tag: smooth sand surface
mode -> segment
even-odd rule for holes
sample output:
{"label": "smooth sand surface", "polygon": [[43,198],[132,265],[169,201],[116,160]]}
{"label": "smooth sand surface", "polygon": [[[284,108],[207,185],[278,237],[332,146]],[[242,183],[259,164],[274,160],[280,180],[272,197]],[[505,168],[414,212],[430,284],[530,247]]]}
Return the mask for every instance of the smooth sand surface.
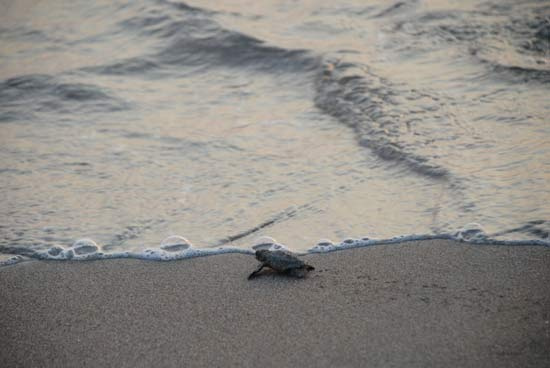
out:
{"label": "smooth sand surface", "polygon": [[379,246],[304,257],[318,269],[302,280],[271,274],[248,281],[247,276],[256,266],[256,261],[248,255],[224,255],[165,263],[134,260],[116,260],[85,262],[32,261],[0,269],[0,367],[55,367],[187,367],[191,366],[280,367],[513,367],[550,367],[550,248],[473,246],[450,241],[424,241]]}

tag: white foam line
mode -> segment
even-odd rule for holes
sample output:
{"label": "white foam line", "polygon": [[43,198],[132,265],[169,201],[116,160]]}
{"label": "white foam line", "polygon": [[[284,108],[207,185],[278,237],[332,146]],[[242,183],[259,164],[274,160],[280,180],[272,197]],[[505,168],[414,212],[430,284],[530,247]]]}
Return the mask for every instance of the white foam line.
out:
{"label": "white foam line", "polygon": [[[225,254],[242,254],[253,255],[256,249],[268,249],[273,250],[280,249],[289,250],[283,245],[276,242],[274,238],[262,237],[250,248],[225,247],[211,248],[196,248],[186,241],[187,248],[176,251],[171,251],[160,248],[148,249],[138,252],[128,251],[124,252],[104,253],[92,240],[86,239],[78,240],[71,248],[53,247],[47,250],[35,252],[24,257],[17,255],[0,262],[0,267],[21,262],[30,258],[42,260],[75,261],[83,261],[125,258],[158,261],[172,261],[192,258]],[[296,252],[297,255],[301,255],[327,253],[349,249],[383,245],[391,245],[414,241],[437,240],[452,240],[467,244],[479,245],[518,246],[539,246],[550,247],[550,240],[502,240],[490,239],[481,232],[467,233],[458,231],[454,234],[423,234],[419,235],[415,234],[394,237],[387,239],[371,239],[367,238],[357,239],[346,239],[339,243],[333,243],[328,240],[321,241],[316,245],[304,252]],[[466,235],[472,237],[467,239]]]}
{"label": "white foam line", "polygon": [[19,263],[25,260],[25,258],[19,255],[16,255],[4,260],[0,260],[0,267],[14,264]]}
{"label": "white foam line", "polygon": [[65,260],[82,261],[89,260],[110,259],[125,258],[149,260],[164,261],[176,260],[206,256],[231,253],[248,254],[253,255],[254,251],[250,249],[246,249],[233,247],[207,249],[196,248],[190,248],[177,252],[171,252],[160,249],[149,249],[139,252],[120,252],[108,253],[98,252],[76,255],[71,249],[67,249],[56,255],[52,255],[46,251],[35,253],[30,257],[45,260]]}
{"label": "white foam line", "polygon": [[414,234],[412,235],[400,236],[387,239],[347,239],[340,243],[336,244],[317,245],[311,248],[302,254],[326,253],[335,251],[379,245],[391,245],[400,244],[413,241],[440,240],[452,240],[467,244],[478,245],[519,246],[541,246],[550,247],[550,241],[540,240],[499,240],[486,238],[484,239],[477,239],[467,240],[451,234],[441,234],[437,235],[427,234],[418,235]]}

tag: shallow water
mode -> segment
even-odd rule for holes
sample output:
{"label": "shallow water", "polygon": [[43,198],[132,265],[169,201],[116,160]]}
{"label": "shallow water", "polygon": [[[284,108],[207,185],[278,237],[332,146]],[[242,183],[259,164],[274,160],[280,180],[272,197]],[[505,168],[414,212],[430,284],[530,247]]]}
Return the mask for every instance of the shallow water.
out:
{"label": "shallow water", "polygon": [[234,246],[248,248],[259,235],[270,235],[294,250],[308,250],[321,239],[382,238],[411,234],[450,234],[467,223],[479,223],[490,238],[509,240],[548,240],[550,229],[550,102],[550,5],[545,1],[464,1],[363,2],[282,1],[267,4],[243,0],[220,3],[216,1],[46,2],[22,1],[0,6],[0,71],[0,252],[21,254],[69,246],[82,237],[92,239],[106,252],[136,252],[159,247],[163,239],[173,235],[183,235],[197,247]]}

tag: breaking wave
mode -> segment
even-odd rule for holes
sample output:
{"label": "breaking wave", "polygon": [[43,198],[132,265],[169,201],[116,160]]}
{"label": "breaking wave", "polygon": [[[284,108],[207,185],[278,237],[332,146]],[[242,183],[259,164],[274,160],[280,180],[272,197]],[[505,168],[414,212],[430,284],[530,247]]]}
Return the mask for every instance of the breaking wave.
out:
{"label": "breaking wave", "polygon": [[[445,178],[450,175],[449,170],[435,162],[433,158],[422,156],[414,152],[414,147],[418,147],[418,142],[405,142],[406,136],[413,137],[411,129],[416,121],[425,119],[435,111],[439,110],[439,103],[435,100],[414,90],[402,91],[392,88],[389,82],[368,71],[368,69],[351,63],[343,63],[337,62],[327,62],[316,80],[316,91],[315,102],[317,107],[346,125],[354,129],[358,143],[362,146],[368,148],[381,159],[402,164],[418,174],[433,178]],[[410,101],[417,101],[422,104],[422,111],[418,111],[421,115],[410,114]],[[408,101],[406,108],[402,101]]]}

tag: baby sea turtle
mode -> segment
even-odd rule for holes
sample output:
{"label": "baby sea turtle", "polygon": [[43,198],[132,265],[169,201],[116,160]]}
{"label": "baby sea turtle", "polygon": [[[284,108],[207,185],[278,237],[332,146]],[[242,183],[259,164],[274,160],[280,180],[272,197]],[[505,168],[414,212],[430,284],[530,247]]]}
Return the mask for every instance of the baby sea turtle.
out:
{"label": "baby sea turtle", "polygon": [[255,255],[256,259],[261,262],[257,269],[248,276],[248,280],[258,275],[261,270],[265,267],[269,267],[278,272],[300,278],[304,278],[309,271],[314,270],[313,266],[307,264],[293,255],[287,252],[281,250],[271,251],[263,249],[265,250],[256,250]]}

